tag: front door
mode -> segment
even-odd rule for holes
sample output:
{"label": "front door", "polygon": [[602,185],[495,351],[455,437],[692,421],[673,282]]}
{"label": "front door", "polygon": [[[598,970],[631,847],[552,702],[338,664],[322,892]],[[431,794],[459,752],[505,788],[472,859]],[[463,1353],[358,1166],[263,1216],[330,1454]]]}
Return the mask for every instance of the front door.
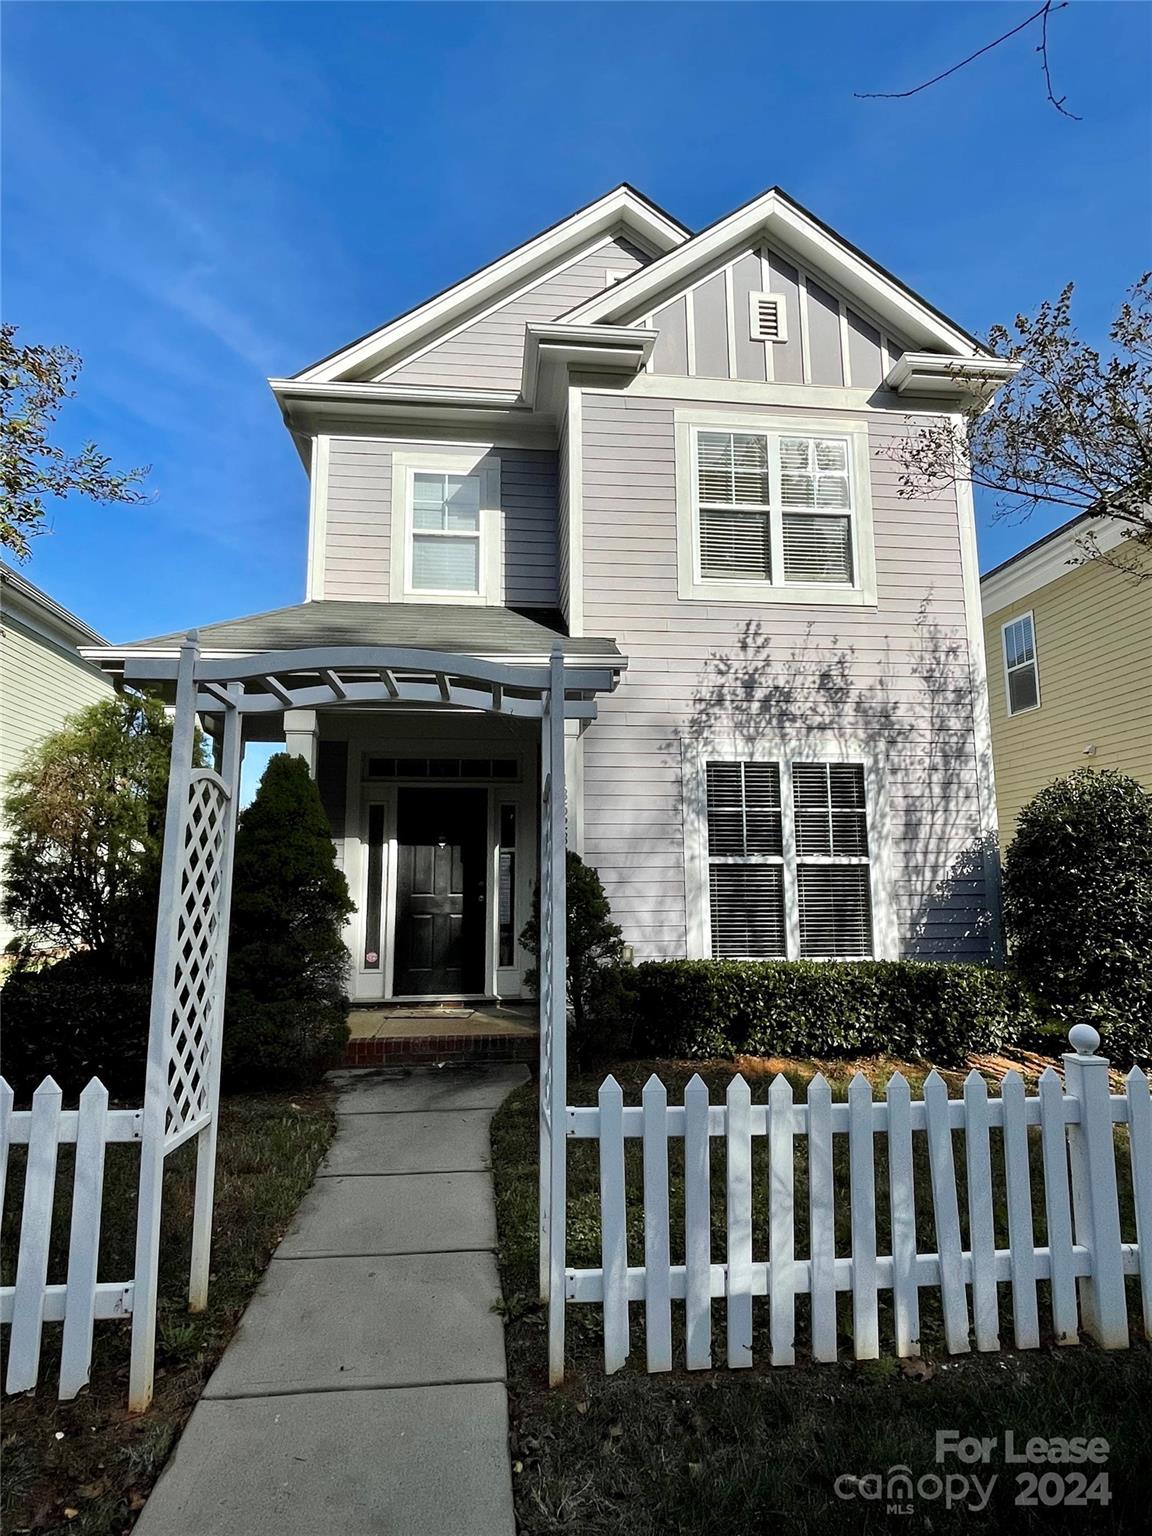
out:
{"label": "front door", "polygon": [[397,866],[395,950],[393,993],[399,997],[480,993],[484,991],[487,821],[487,791],[482,789],[401,788],[397,792]]}

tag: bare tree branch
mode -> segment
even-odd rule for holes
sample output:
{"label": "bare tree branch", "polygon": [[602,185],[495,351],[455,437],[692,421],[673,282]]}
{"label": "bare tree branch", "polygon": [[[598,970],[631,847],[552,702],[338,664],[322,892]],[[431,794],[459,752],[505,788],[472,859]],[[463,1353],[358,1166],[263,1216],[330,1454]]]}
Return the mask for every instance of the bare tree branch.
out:
{"label": "bare tree branch", "polygon": [[1048,50],[1048,20],[1050,13],[1065,8],[1069,0],[1046,0],[1045,4],[1023,21],[956,64],[911,89],[897,92],[853,92],[858,99],[907,99],[937,84],[971,64],[980,57],[989,52],[1038,21],[1041,25],[1041,41],[1036,50],[1040,54],[1046,84],[1047,100],[1061,114],[1075,121],[1082,121],[1079,117],[1066,109],[1064,96],[1057,98],[1054,93],[1050,69]]}

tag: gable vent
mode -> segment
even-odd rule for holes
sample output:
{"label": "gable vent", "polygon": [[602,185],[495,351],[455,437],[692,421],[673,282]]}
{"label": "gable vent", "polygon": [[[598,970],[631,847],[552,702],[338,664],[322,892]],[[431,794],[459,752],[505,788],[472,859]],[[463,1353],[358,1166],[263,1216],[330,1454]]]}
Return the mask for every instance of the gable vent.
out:
{"label": "gable vent", "polygon": [[751,328],[752,339],[768,342],[787,342],[787,313],[784,295],[754,292],[750,296]]}

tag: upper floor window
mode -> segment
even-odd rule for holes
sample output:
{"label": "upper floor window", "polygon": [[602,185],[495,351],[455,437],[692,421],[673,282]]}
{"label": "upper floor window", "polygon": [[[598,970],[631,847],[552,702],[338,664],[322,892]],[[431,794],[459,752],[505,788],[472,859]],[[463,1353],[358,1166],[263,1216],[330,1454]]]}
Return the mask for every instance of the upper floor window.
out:
{"label": "upper floor window", "polygon": [[483,449],[441,450],[398,450],[393,454],[391,593],[393,600],[492,603],[502,602],[500,487],[499,460]]}
{"label": "upper floor window", "polygon": [[678,484],[681,598],[740,602],[870,603],[875,601],[866,433],[856,427],[819,433],[771,429],[764,418],[729,424],[713,414],[678,413]]}
{"label": "upper floor window", "polygon": [[1033,614],[1029,612],[1002,626],[1007,709],[1010,716],[1040,707],[1040,700]]}

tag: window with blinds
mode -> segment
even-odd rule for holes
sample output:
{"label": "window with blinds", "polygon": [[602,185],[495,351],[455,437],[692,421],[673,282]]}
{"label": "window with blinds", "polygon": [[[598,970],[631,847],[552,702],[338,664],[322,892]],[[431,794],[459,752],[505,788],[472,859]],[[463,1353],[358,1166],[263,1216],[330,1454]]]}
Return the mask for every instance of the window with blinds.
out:
{"label": "window with blinds", "polygon": [[480,479],[474,475],[415,472],[412,483],[412,551],[411,556],[412,590],[422,592],[476,594],[480,589]]}
{"label": "window with blinds", "polygon": [[785,763],[787,797],[782,794],[782,764],[714,761],[706,765],[707,837],[711,954],[716,958],[859,958],[874,954],[870,856],[864,767],[858,763]]}
{"label": "window with blinds", "polygon": [[1027,613],[1002,627],[1008,713],[1012,715],[1038,708],[1040,703],[1033,614]]}
{"label": "window with blinds", "polygon": [[777,764],[709,763],[706,769],[710,912],[713,956],[717,958],[782,958],[787,956],[783,862],[783,837],[780,772]]}
{"label": "window with blinds", "polygon": [[703,429],[696,433],[696,481],[700,579],[755,581],[776,585],[854,585],[852,474],[848,440],[750,432],[721,432]]}
{"label": "window with blinds", "polygon": [[871,956],[873,949],[869,856],[864,771],[861,764],[793,763],[792,768],[792,792],[795,829],[797,897],[799,926],[799,952],[802,958],[847,958]]}

